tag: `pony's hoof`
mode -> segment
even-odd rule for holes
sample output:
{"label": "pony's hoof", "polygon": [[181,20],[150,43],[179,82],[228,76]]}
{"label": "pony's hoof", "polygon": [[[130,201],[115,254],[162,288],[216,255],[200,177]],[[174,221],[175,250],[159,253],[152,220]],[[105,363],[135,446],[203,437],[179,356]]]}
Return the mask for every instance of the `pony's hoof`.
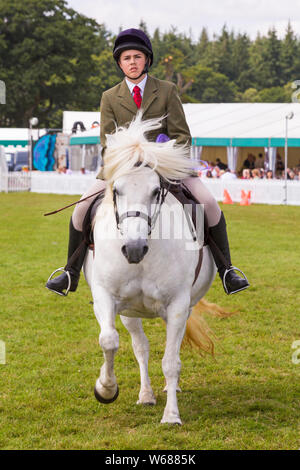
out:
{"label": "pony's hoof", "polygon": [[115,394],[111,399],[107,399],[101,396],[95,386],[94,389],[94,393],[96,400],[103,404],[109,404],[113,402],[117,399],[119,394],[119,389],[117,384],[117,389]]}
{"label": "pony's hoof", "polygon": [[182,423],[181,419],[177,416],[171,416],[167,417],[163,417],[161,421],[161,424],[167,424],[178,425],[182,425]]}
{"label": "pony's hoof", "polygon": [[143,405],[150,406],[156,405],[156,399],[153,393],[151,392],[146,393],[140,395],[138,402],[137,400],[137,404],[139,405]]}

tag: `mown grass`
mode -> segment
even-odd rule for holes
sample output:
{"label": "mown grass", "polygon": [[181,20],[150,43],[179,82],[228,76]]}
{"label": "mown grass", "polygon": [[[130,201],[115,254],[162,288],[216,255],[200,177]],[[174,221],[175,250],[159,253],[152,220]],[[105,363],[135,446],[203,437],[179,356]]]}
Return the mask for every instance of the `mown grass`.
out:
{"label": "mown grass", "polygon": [[235,296],[224,296],[220,281],[216,280],[206,298],[239,313],[225,320],[206,319],[218,338],[215,359],[200,356],[196,351],[184,347],[181,354],[182,364],[181,384],[183,392],[178,395],[183,427],[159,425],[165,404],[164,383],[161,367],[165,337],[165,327],[159,319],[144,321],[145,329],[151,345],[150,370],[153,388],[157,396],[157,407],[141,407],[136,405],[139,388],[139,376],[128,334],[119,321],[120,345],[115,367],[121,394],[114,404],[107,406],[98,404],[93,395],[93,389],[102,361],[102,353],[98,344],[99,327],[90,304],[91,294],[82,278],[78,292],[65,298],[54,295],[43,287],[51,270],[64,264],[67,242],[68,211],[46,218],[41,214],[76,200],[73,196],[26,194],[0,194],[0,300],[1,316],[0,339],[6,343],[7,363],[0,366],[0,449],[300,449],[300,366],[292,363],[292,342],[300,339],[299,306],[300,271],[299,256],[300,208],[253,205],[249,207],[222,206],[227,218],[234,263],[246,271],[252,288]]}

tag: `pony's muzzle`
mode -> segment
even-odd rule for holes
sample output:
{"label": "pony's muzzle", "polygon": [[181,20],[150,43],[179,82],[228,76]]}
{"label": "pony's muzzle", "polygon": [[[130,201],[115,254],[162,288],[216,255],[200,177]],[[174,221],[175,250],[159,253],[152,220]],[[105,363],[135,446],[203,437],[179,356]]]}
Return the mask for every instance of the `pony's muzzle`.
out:
{"label": "pony's muzzle", "polygon": [[147,240],[139,239],[137,240],[131,241],[127,243],[122,246],[121,250],[123,254],[126,258],[128,262],[128,263],[133,264],[131,263],[137,264],[142,260],[148,251],[148,247]]}

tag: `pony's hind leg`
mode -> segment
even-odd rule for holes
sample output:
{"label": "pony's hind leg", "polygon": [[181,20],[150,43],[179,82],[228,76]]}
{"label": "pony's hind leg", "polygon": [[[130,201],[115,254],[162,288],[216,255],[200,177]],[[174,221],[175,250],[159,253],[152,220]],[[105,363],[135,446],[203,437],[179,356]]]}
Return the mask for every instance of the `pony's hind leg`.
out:
{"label": "pony's hind leg", "polygon": [[99,343],[103,351],[105,361],[101,368],[99,378],[97,379],[94,391],[96,399],[102,403],[112,403],[118,396],[118,387],[114,371],[114,358],[119,346],[119,336],[115,326],[115,306],[113,301],[106,291],[98,286],[97,289],[93,289],[94,311],[97,319],[100,325],[101,331],[99,337]]}
{"label": "pony's hind leg", "polygon": [[131,335],[133,349],[134,353],[139,365],[140,370],[141,384],[139,395],[139,399],[136,404],[155,405],[156,401],[154,394],[152,390],[148,373],[149,345],[147,338],[143,330],[142,321],[140,318],[134,318],[130,317],[120,316],[122,322]]}

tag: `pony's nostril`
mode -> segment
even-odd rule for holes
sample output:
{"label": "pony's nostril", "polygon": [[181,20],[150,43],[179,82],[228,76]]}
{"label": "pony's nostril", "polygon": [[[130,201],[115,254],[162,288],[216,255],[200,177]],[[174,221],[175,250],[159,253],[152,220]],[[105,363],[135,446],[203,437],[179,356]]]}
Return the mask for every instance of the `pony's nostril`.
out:
{"label": "pony's nostril", "polygon": [[147,253],[148,251],[148,247],[146,244],[143,248],[143,255],[144,257]]}

